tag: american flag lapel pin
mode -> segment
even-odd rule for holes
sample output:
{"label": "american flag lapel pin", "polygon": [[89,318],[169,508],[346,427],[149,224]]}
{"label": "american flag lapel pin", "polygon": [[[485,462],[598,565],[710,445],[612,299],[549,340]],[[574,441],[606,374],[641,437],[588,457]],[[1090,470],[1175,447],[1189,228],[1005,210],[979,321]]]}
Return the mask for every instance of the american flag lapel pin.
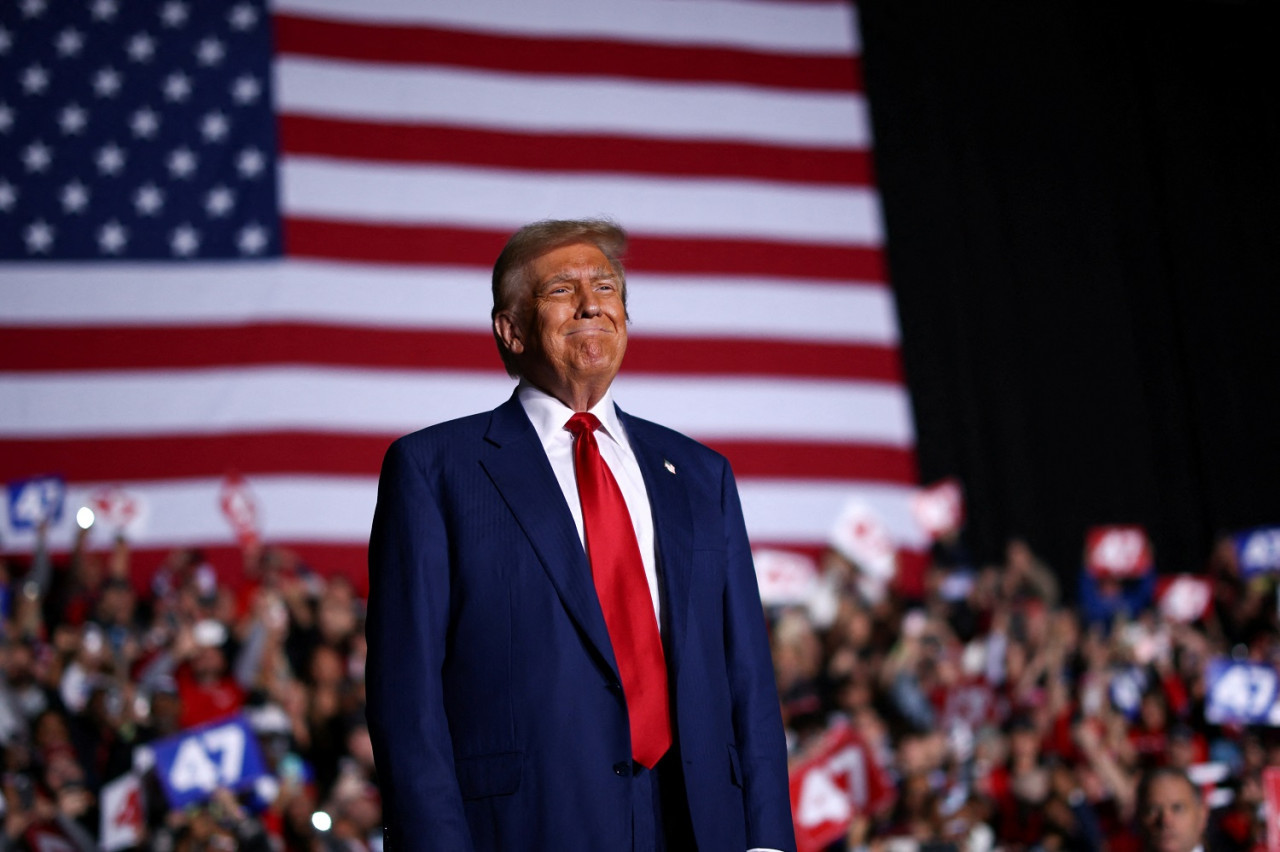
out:
{"label": "american flag lapel pin", "polygon": [[674,464],[668,460],[664,460],[664,466],[668,472],[672,474],[676,474],[676,469]]}

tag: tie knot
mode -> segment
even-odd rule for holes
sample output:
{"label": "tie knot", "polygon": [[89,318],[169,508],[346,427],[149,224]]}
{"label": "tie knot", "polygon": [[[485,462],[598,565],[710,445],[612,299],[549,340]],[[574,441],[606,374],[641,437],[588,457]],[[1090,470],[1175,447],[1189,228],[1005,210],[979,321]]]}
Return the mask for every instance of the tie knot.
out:
{"label": "tie knot", "polygon": [[566,424],[565,428],[572,432],[576,437],[580,437],[585,434],[590,434],[600,427],[600,422],[596,416],[588,412],[581,412],[573,414]]}

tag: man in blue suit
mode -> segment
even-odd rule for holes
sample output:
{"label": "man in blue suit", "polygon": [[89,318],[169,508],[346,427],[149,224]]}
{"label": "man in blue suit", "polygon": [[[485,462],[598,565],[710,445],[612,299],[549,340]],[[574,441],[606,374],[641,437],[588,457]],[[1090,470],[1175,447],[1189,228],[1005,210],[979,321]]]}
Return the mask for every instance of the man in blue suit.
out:
{"label": "man in blue suit", "polygon": [[[513,235],[494,266],[492,327],[503,362],[520,383],[512,397],[495,410],[426,428],[395,441],[384,460],[370,546],[368,716],[382,792],[387,848],[435,850],[701,850],[705,852],[794,849],[784,741],[765,625],[734,477],[725,458],[685,436],[620,411],[609,394],[627,345],[623,231],[610,222],[589,220],[536,222]],[[583,488],[582,471],[602,459],[623,527],[601,532],[599,498]],[[601,544],[633,554],[625,591],[602,580]]]}

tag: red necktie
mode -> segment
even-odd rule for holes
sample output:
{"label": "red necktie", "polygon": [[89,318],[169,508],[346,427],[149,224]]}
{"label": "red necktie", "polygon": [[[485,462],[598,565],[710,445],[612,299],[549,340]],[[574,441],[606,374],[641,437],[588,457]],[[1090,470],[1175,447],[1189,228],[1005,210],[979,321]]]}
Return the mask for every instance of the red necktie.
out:
{"label": "red necktie", "polygon": [[601,457],[594,433],[601,423],[590,413],[575,413],[565,426],[577,437],[574,443],[575,474],[581,503],[587,551],[594,580],[618,667],[629,716],[633,759],[651,769],[671,745],[666,666],[654,608],[634,530],[626,503],[613,475]]}

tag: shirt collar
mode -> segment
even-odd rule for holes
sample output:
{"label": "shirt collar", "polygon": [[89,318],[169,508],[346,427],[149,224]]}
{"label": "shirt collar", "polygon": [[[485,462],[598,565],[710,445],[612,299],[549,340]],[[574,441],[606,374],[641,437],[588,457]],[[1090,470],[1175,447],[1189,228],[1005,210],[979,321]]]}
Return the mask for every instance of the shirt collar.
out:
{"label": "shirt collar", "polygon": [[[574,411],[554,397],[522,379],[517,389],[517,395],[541,442],[545,447],[557,441],[571,441],[571,436],[564,427]],[[599,419],[604,433],[626,450],[630,450],[629,443],[613,402],[610,388],[589,411]]]}

